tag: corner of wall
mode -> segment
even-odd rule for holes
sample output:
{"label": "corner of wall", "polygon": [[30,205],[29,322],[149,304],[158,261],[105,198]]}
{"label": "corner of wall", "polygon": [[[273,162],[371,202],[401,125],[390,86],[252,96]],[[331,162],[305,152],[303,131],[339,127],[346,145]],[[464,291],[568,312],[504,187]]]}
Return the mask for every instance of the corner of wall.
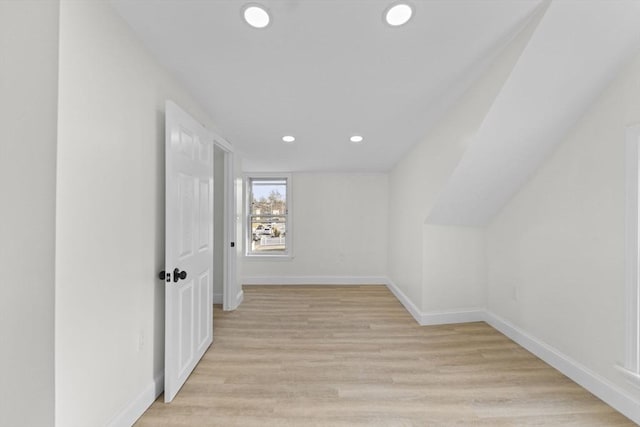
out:
{"label": "corner of wall", "polygon": [[[452,239],[446,239],[442,233],[436,233],[436,224],[425,224],[425,220],[429,215],[441,192],[449,181],[473,136],[477,131],[528,42],[543,12],[538,11],[530,20],[522,24],[523,28],[516,32],[502,45],[496,47],[489,60],[475,70],[475,77],[454,106],[442,118],[438,125],[429,131],[428,135],[394,166],[389,175],[389,228],[392,232],[389,237],[388,264],[388,275],[398,288],[421,310],[443,309],[444,305],[432,303],[433,294],[429,290],[434,278],[429,276],[432,264],[429,238],[434,234],[438,234],[442,240],[451,242],[464,240],[465,235],[476,249],[479,232],[450,229]],[[486,273],[480,271],[476,273],[477,279],[472,285],[474,292],[473,306],[481,306],[486,300]],[[483,253],[485,249],[479,249],[475,255],[465,253],[462,257],[471,259],[475,269],[482,269],[486,264]],[[469,300],[453,302],[453,307],[468,306]],[[466,248],[461,242],[460,250]]]}
{"label": "corner of wall", "polygon": [[423,228],[423,294],[422,309],[428,313],[439,313],[443,311],[475,310],[485,308],[486,296],[487,268],[486,255],[486,232],[484,228],[472,227],[448,226],[425,224]]}
{"label": "corner of wall", "polygon": [[59,0],[45,2],[29,1],[0,1],[0,93],[0,115],[2,119],[2,141],[0,145],[0,193],[4,199],[0,211],[0,262],[3,268],[3,284],[0,288],[0,334],[1,340],[0,365],[4,367],[0,392],[0,425],[51,426],[55,421],[55,278],[56,212],[57,122],[59,46]]}

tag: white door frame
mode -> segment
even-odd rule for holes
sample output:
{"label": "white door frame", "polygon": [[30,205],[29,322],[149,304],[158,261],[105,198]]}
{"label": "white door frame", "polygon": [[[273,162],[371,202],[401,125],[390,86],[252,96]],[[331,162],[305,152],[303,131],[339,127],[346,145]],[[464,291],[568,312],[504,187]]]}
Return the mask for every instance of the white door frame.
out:
{"label": "white door frame", "polygon": [[223,222],[224,234],[223,243],[224,247],[223,254],[223,311],[235,310],[239,304],[237,296],[240,292],[237,288],[236,271],[236,246],[240,243],[235,240],[237,216],[236,211],[235,173],[234,166],[235,161],[233,147],[225,139],[214,133],[214,145],[224,152],[224,201]]}

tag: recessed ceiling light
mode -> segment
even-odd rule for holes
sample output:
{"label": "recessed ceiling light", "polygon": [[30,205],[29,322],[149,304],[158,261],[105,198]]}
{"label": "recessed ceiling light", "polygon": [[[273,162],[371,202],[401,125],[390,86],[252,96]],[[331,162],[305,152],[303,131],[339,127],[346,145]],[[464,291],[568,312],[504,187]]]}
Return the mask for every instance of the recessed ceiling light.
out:
{"label": "recessed ceiling light", "polygon": [[282,140],[287,143],[293,143],[295,141],[295,137],[290,135],[287,135],[282,137]]}
{"label": "recessed ceiling light", "polygon": [[350,137],[350,141],[354,143],[362,143],[363,139],[363,137],[359,135],[355,135]]}
{"label": "recessed ceiling light", "polygon": [[246,22],[251,26],[255,28],[264,28],[268,25],[270,21],[270,17],[268,13],[264,7],[260,5],[254,4],[249,4],[244,7],[243,12],[243,16]]}
{"label": "recessed ceiling light", "polygon": [[386,10],[385,15],[385,20],[390,26],[395,27],[403,25],[409,21],[412,16],[413,12],[412,7],[405,3],[399,3],[392,6]]}

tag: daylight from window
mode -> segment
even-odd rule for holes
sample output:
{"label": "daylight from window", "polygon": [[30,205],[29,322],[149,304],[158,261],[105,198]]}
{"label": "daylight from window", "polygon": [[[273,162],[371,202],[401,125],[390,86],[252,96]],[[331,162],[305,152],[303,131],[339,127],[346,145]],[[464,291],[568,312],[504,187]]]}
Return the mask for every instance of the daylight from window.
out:
{"label": "daylight from window", "polygon": [[250,213],[249,218],[250,254],[270,254],[275,255],[287,253],[287,229],[288,219],[287,196],[287,178],[250,178],[249,185],[249,205]]}

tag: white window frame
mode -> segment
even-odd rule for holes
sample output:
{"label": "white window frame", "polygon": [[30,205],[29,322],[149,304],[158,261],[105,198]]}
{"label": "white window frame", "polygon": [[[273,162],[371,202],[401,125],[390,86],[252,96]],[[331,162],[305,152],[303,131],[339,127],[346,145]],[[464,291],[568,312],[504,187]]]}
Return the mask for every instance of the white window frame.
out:
{"label": "white window frame", "polygon": [[626,180],[625,221],[625,338],[625,357],[624,364],[620,369],[627,379],[636,386],[640,386],[640,225],[639,195],[640,191],[640,125],[627,127],[626,136],[625,166]]}
{"label": "white window frame", "polygon": [[[292,181],[292,177],[290,173],[244,173],[245,216],[243,228],[244,232],[245,252],[244,250],[245,259],[252,260],[265,260],[269,259],[278,260],[289,260],[293,259],[293,238],[294,234],[293,225]],[[286,195],[286,201],[287,211],[285,214],[286,218],[286,251],[275,253],[265,253],[251,252],[251,241],[252,237],[251,228],[251,187],[251,183],[252,179],[285,179],[287,184]]]}

